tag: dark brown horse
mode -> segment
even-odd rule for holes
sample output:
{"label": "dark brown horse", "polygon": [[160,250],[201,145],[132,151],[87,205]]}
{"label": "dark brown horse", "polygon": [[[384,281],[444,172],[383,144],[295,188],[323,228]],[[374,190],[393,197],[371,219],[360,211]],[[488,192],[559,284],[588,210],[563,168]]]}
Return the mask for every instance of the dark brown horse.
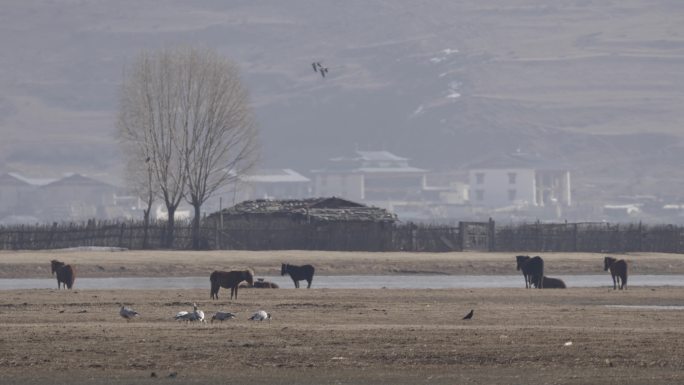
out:
{"label": "dark brown horse", "polygon": [[310,288],[315,270],[313,266],[308,264],[306,265],[299,266],[287,264],[282,264],[281,269],[281,276],[289,274],[295,285],[295,288],[299,288],[299,281],[304,280],[308,282],[307,288]]}
{"label": "dark brown horse", "polygon": [[51,268],[52,274],[56,274],[58,285],[59,290],[63,284],[65,289],[71,289],[74,283],[75,279],[75,272],[72,266],[56,260],[51,260]]}
{"label": "dark brown horse", "polygon": [[561,279],[544,276],[543,278],[542,287],[545,289],[553,289],[557,288],[564,289],[566,288],[566,284]]}
{"label": "dark brown horse", "polygon": [[614,258],[606,256],[604,259],[604,271],[610,270],[615,290],[619,287],[620,290],[624,289],[627,283],[628,269],[627,263],[622,259],[618,260]]}
{"label": "dark brown horse", "polygon": [[525,280],[526,288],[531,288],[533,285],[538,288],[543,288],[543,278],[544,262],[542,258],[538,256],[533,257],[518,255],[516,258],[517,265],[516,270],[521,270]]}
{"label": "dark brown horse", "polygon": [[220,287],[229,288],[231,289],[231,298],[232,300],[234,295],[236,300],[237,298],[239,285],[242,281],[246,281],[250,286],[254,284],[253,279],[254,273],[251,269],[236,271],[215,271],[210,274],[211,290],[210,295],[212,299],[218,299],[218,294]]}

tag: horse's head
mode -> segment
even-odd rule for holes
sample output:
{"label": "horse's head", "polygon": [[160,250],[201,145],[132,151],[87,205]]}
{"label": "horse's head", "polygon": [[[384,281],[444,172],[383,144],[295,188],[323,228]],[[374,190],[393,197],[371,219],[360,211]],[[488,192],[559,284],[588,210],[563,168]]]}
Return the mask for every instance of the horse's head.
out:
{"label": "horse's head", "polygon": [[283,263],[281,266],[281,276],[283,276],[287,274],[288,266],[288,264]]}
{"label": "horse's head", "polygon": [[615,258],[610,257],[606,256],[604,259],[604,271],[607,271],[610,267],[616,260]]}
{"label": "horse's head", "polygon": [[520,270],[521,268],[524,264],[526,262],[531,258],[528,256],[518,255],[520,256],[516,256],[516,261],[517,263],[516,270]]}
{"label": "horse's head", "polygon": [[64,266],[64,263],[57,260],[51,260],[51,273],[54,274],[57,270],[59,267]]}
{"label": "horse's head", "polygon": [[247,281],[250,286],[253,286],[254,284],[254,273],[251,269],[247,269],[244,273],[244,280]]}

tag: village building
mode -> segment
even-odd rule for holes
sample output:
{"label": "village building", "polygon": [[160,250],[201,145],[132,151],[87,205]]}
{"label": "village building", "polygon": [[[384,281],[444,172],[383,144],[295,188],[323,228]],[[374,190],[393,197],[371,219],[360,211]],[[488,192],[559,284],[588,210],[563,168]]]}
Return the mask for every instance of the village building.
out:
{"label": "village building", "polygon": [[493,208],[512,206],[521,207],[566,207],[571,206],[571,179],[568,167],[559,162],[546,160],[538,156],[518,152],[513,154],[498,156],[473,165],[469,169],[470,201],[472,205]]}
{"label": "village building", "polygon": [[309,249],[332,250],[383,250],[388,248],[391,243],[391,228],[398,219],[395,215],[381,208],[372,207],[335,197],[293,200],[258,200],[244,201],[234,206],[208,216],[209,223],[219,229],[222,238],[219,242],[224,247],[255,250],[262,249]]}
{"label": "village building", "polygon": [[123,194],[122,188],[79,174],[71,173],[59,178],[33,178],[14,173],[0,174],[0,223],[9,224],[29,224],[55,222],[83,221],[95,218],[102,219],[130,219],[136,216],[140,206],[140,199]]}
{"label": "village building", "polygon": [[311,197],[311,180],[292,169],[287,168],[285,169],[263,169],[252,172],[239,178],[238,193],[239,197],[238,201],[260,199],[297,199]]}
{"label": "village building", "polygon": [[420,200],[425,184],[426,170],[410,166],[407,158],[397,156],[387,151],[355,151],[354,156],[331,158],[327,168],[311,171],[314,175],[314,196],[328,196],[333,195],[359,201],[375,202],[380,201],[411,201]]}

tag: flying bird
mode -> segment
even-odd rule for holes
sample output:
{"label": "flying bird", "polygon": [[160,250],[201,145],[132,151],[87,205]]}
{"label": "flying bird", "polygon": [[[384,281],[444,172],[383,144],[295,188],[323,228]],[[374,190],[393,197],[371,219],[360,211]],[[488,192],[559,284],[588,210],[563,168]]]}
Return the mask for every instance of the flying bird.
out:
{"label": "flying bird", "polygon": [[138,317],[139,313],[136,311],[130,308],[126,307],[121,304],[121,307],[119,312],[120,316],[129,321],[133,318]]}
{"label": "flying bird", "polygon": [[250,320],[257,321],[270,320],[271,318],[271,314],[266,312],[262,310],[260,310],[256,312],[248,319]]}
{"label": "flying bird", "polygon": [[317,63],[315,62],[313,62],[312,65],[314,72],[318,72],[317,67]]}
{"label": "flying bird", "polygon": [[236,315],[232,313],[228,312],[217,311],[215,315],[211,317],[211,320],[212,324],[215,319],[220,321],[222,322],[225,320],[233,319],[236,318]]}
{"label": "flying bird", "polygon": [[474,312],[474,310],[471,310],[468,314],[463,317],[463,320],[468,320],[472,319]]}

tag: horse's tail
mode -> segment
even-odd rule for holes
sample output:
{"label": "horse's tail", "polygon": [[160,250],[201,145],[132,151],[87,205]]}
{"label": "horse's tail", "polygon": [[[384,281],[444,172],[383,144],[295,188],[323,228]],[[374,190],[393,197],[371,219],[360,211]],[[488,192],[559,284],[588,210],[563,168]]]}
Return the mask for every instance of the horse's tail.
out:
{"label": "horse's tail", "polygon": [[75,281],[75,272],[72,266],[68,265],[64,267],[65,275],[66,275],[65,279],[65,283],[66,283],[68,289],[72,289],[72,287]]}

